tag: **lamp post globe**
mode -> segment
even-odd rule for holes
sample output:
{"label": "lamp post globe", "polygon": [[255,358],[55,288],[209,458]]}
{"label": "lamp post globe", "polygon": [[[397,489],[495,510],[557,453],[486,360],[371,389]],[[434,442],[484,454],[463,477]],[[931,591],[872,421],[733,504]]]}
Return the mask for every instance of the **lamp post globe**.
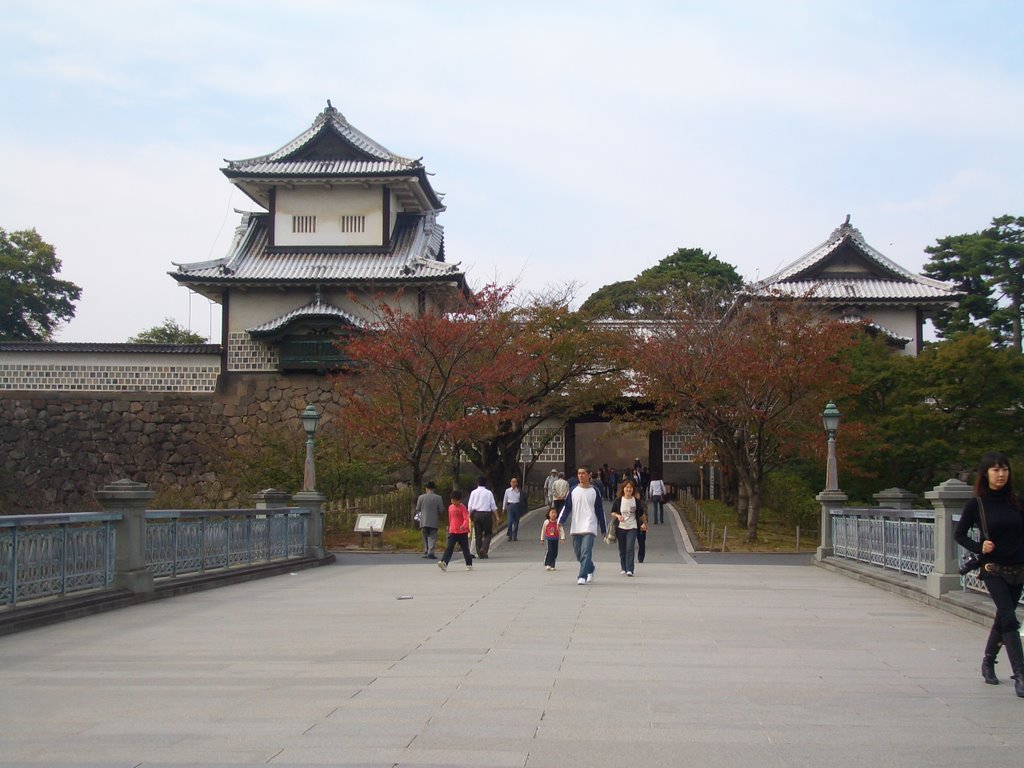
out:
{"label": "lamp post globe", "polygon": [[308,404],[300,415],[300,419],[307,437],[303,485],[303,491],[314,492],[316,480],[313,453],[313,437],[321,416],[312,404]]}
{"label": "lamp post globe", "polygon": [[839,491],[835,438],[841,418],[841,414],[833,402],[829,400],[822,414],[822,422],[828,438],[828,447],[825,491]]}

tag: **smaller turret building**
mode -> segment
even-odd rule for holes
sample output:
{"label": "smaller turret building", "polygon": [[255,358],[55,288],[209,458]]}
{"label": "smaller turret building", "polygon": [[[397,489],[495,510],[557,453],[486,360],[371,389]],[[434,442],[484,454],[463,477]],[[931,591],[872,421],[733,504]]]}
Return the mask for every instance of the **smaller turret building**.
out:
{"label": "smaller turret building", "polygon": [[916,356],[922,348],[922,336],[924,321],[942,309],[955,304],[963,296],[949,284],[910,272],[897,264],[868,244],[860,231],[852,226],[848,215],[845,222],[831,233],[827,240],[781,270],[752,287],[754,295],[804,297],[826,306],[831,314],[840,319],[867,323],[870,330],[882,335],[904,354]]}
{"label": "smaller turret building", "polygon": [[399,156],[356,129],[328,102],[311,127],[272,153],[227,163],[223,174],[265,211],[243,213],[228,254],[217,260],[176,264],[170,275],[181,284],[222,305],[222,369],[226,371],[270,371],[329,370],[344,364],[344,336],[364,326],[381,301],[418,312],[443,304],[450,296],[468,291],[463,271],[445,261],[443,228],[436,219],[445,208],[421,161]]}

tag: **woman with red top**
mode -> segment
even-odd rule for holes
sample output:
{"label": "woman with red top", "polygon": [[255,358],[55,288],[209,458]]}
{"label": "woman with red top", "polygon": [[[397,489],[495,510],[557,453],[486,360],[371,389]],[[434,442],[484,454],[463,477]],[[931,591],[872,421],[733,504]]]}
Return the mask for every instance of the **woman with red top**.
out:
{"label": "woman with red top", "polygon": [[467,508],[462,502],[462,492],[454,489],[451,494],[451,503],[448,509],[448,533],[446,546],[442,559],[438,561],[438,567],[445,572],[453,554],[456,543],[458,543],[465,559],[467,570],[472,570],[472,557],[470,553],[468,536],[469,532],[469,514]]}

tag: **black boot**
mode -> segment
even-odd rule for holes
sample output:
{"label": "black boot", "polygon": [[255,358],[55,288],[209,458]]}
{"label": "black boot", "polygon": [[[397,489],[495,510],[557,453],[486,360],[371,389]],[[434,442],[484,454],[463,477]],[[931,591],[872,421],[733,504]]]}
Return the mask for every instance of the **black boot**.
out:
{"label": "black boot", "polygon": [[1002,646],[1002,634],[994,627],[990,630],[990,634],[986,645],[981,669],[983,678],[985,683],[993,685],[999,684],[999,681],[994,672],[994,666],[997,662],[997,656],[999,651]]}
{"label": "black boot", "polygon": [[1003,633],[1003,642],[1013,671],[1014,689],[1017,696],[1024,698],[1024,650],[1022,647],[1019,631],[1015,630]]}

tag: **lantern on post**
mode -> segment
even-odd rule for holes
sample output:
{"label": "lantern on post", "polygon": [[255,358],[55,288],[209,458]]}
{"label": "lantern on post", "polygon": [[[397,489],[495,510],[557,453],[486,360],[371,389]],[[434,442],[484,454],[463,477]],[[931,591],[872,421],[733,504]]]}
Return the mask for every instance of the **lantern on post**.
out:
{"label": "lantern on post", "polygon": [[841,418],[841,414],[833,402],[829,400],[822,414],[822,421],[828,440],[828,446],[825,491],[839,491],[835,439]]}
{"label": "lantern on post", "polygon": [[314,443],[313,437],[321,416],[312,404],[308,404],[300,415],[300,419],[307,437],[306,446],[306,454],[304,472],[303,491],[314,492],[316,482],[313,452]]}

